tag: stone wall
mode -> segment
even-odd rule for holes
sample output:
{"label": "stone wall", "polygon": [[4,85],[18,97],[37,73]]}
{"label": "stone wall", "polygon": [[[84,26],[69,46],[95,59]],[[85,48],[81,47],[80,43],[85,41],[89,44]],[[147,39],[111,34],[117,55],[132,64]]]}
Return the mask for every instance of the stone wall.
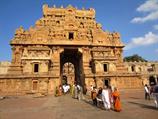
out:
{"label": "stone wall", "polygon": [[128,68],[128,72],[131,73],[135,72],[138,73],[147,73],[148,74],[153,73],[157,73],[158,71],[158,62],[152,62],[148,61],[150,62],[126,62],[124,63],[127,68]]}
{"label": "stone wall", "polygon": [[55,78],[50,79],[46,78],[27,78],[21,79],[23,78],[17,79],[17,78],[15,79],[11,78],[7,79],[3,78],[3,80],[1,77],[0,82],[0,94],[11,95],[19,95],[32,94],[36,94],[34,93],[39,94],[37,93],[45,95],[52,94],[54,95],[56,90],[55,90],[58,85],[59,87],[59,80]]}
{"label": "stone wall", "polygon": [[152,76],[155,80],[155,82],[158,82],[158,63],[157,61],[153,62],[149,61],[150,62],[126,62],[124,63],[126,67],[127,68],[129,73],[133,74],[137,73],[135,74],[141,74],[141,76],[143,80],[143,84],[146,84],[150,85],[150,79]]}
{"label": "stone wall", "polygon": [[30,91],[31,89],[31,84],[32,86],[31,82],[32,84],[31,80],[27,79],[1,79],[0,82],[0,93],[5,93],[7,95],[13,94],[17,94],[17,95],[26,93]]}
{"label": "stone wall", "polygon": [[0,74],[7,74],[9,66],[11,65],[11,62],[5,61],[1,62],[0,63]]}
{"label": "stone wall", "polygon": [[[11,64],[8,64],[4,67],[0,66],[0,75],[0,85],[0,92],[21,94],[32,93],[40,93],[45,95],[54,93],[56,86],[62,85],[62,80],[64,76],[68,76],[68,81],[71,85],[76,82],[84,87],[85,83],[88,89],[91,85],[99,87],[103,87],[105,85],[112,85],[123,89],[128,88],[142,88],[142,79],[147,79],[146,76],[142,77],[144,72],[150,71],[153,72],[152,66],[155,66],[155,72],[157,72],[157,65],[150,65],[148,69],[142,66],[149,64],[137,64],[136,66],[131,63],[124,63],[122,54],[124,45],[121,40],[120,34],[117,32],[110,32],[103,30],[101,24],[95,20],[95,10],[91,8],[86,10],[86,9],[80,10],[70,5],[65,8],[56,8],[55,6],[51,7],[47,5],[43,5],[43,16],[35,22],[35,25],[26,30],[22,27],[17,28],[13,37],[10,43],[12,50],[12,59]],[[64,63],[65,64],[69,62],[74,66],[74,71],[71,76],[69,72],[71,68],[68,64],[65,74],[63,72]]]}

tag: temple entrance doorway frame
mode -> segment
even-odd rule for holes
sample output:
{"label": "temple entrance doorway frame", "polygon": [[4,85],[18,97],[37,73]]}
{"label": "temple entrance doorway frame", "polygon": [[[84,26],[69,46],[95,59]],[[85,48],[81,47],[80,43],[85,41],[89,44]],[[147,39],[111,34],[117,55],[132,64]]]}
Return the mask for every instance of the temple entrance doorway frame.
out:
{"label": "temple entrance doorway frame", "polygon": [[64,48],[63,52],[60,53],[60,70],[61,84],[64,84],[66,82],[68,84],[74,85],[72,84],[76,83],[82,86],[83,86],[85,82],[84,83],[84,78],[82,74],[83,74],[83,63],[82,59],[83,61],[82,53],[77,50],[79,49],[73,48]]}

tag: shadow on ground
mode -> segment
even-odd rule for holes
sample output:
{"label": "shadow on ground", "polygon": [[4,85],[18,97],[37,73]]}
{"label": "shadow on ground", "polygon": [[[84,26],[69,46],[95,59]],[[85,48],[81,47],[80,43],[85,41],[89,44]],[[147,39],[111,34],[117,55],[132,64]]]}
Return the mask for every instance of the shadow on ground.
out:
{"label": "shadow on ground", "polygon": [[140,103],[132,102],[128,102],[128,103],[140,106],[141,108],[145,108],[154,110],[158,110],[153,106],[152,106]]}
{"label": "shadow on ground", "polygon": [[128,98],[135,99],[141,99],[143,98],[134,97],[130,97]]}
{"label": "shadow on ground", "polygon": [[[83,102],[97,109],[107,111],[104,107],[103,103],[99,104],[96,106],[94,105],[92,101],[83,100]],[[110,108],[112,109],[110,110],[115,112],[113,108]],[[108,111],[110,111],[109,109]]]}

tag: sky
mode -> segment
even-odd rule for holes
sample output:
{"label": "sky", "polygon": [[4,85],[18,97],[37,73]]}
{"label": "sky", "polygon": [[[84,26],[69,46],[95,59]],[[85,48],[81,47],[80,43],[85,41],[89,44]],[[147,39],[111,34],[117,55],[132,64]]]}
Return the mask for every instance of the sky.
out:
{"label": "sky", "polygon": [[26,30],[31,26],[34,26],[35,22],[42,17],[42,5],[47,3],[50,7],[54,5],[57,7],[62,7],[60,6],[66,7],[71,4],[71,5],[79,9],[86,8],[84,9],[94,8],[96,12],[96,21],[102,24],[103,30],[112,32],[116,31],[120,33],[122,42],[125,44],[123,55],[124,57],[134,55],[132,54],[137,54],[141,56],[145,59],[151,61],[158,61],[158,0],[0,0],[0,61],[11,61],[12,56],[12,52],[10,44],[10,40],[14,37],[15,30],[21,26]]}

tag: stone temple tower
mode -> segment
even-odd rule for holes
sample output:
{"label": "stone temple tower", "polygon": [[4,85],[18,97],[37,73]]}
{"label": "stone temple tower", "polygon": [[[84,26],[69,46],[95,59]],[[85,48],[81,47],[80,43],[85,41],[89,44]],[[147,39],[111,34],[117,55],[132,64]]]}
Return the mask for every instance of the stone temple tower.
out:
{"label": "stone temple tower", "polygon": [[101,24],[97,23],[95,19],[95,10],[91,8],[87,10],[84,9],[80,10],[70,5],[65,8],[61,7],[62,8],[50,7],[47,5],[43,5],[43,17],[36,21],[34,26],[32,26],[26,31],[22,26],[16,29],[14,37],[11,41],[10,44],[12,48],[12,62],[7,75],[3,78],[6,88],[0,89],[4,92],[12,92],[25,93],[32,92],[36,93],[53,94],[56,86],[66,83],[70,84],[77,83],[84,87],[86,84],[87,88],[91,85],[99,87],[103,87],[105,85],[111,85],[116,86],[120,88],[137,88],[141,87],[141,83],[142,81],[139,76],[131,73],[129,74],[123,63],[122,54],[124,45],[121,41],[119,32],[108,32],[103,30]]}

